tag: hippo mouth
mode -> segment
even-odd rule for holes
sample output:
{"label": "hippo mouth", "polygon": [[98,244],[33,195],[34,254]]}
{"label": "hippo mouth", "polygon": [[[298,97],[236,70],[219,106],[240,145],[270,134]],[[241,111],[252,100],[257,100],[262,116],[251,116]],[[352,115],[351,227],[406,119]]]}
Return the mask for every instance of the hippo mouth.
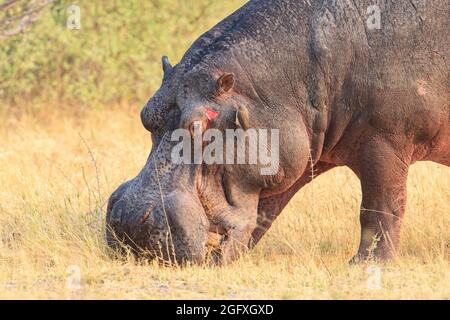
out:
{"label": "hippo mouth", "polygon": [[220,223],[214,222],[212,218],[208,217],[210,224],[207,236],[207,242],[208,252],[212,252],[213,251],[216,253],[220,252],[221,249],[225,244],[228,238],[228,232]]}
{"label": "hippo mouth", "polygon": [[219,250],[225,239],[225,235],[221,234],[217,232],[210,231],[208,232],[208,236],[207,245],[208,249],[213,250]]}
{"label": "hippo mouth", "polygon": [[229,234],[227,229],[221,221],[216,209],[219,202],[224,209],[226,200],[225,191],[222,185],[218,186],[223,196],[220,200],[216,197],[212,197],[210,186],[198,179],[196,184],[197,194],[180,188],[165,195],[147,197],[141,188],[142,182],[138,177],[120,186],[113,194],[108,204],[107,215],[107,242],[112,247],[129,247],[136,256],[167,262],[175,262],[183,264],[188,261],[201,264],[206,263],[221,264],[223,257],[223,252],[229,241]]}
{"label": "hippo mouth", "polygon": [[202,206],[203,210],[209,221],[209,229],[207,233],[207,254],[205,258],[205,262],[212,262],[215,264],[219,264],[223,262],[224,256],[231,239],[230,231],[233,227],[225,221],[230,207],[234,205],[233,204],[229,189],[226,182],[226,175],[222,166],[212,165],[207,166],[203,164],[197,173],[195,184],[198,198]]}

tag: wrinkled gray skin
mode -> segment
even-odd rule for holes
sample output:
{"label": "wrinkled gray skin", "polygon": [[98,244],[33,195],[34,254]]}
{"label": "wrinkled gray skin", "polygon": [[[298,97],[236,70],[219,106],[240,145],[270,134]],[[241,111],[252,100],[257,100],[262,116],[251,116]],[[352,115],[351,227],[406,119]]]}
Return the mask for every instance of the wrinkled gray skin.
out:
{"label": "wrinkled gray skin", "polygon": [[[164,78],[161,87],[145,106],[141,114],[143,125],[152,132],[153,148],[146,164],[137,177],[120,186],[110,198],[107,215],[108,243],[113,246],[120,240],[140,254],[145,250],[149,257],[159,256],[168,261],[203,263],[207,250],[208,235],[220,233],[220,246],[214,250],[217,261],[226,262],[235,259],[239,253],[258,242],[293,195],[311,179],[311,161],[316,176],[336,166],[349,166],[360,179],[362,190],[360,247],[354,260],[371,256],[383,259],[393,257],[398,245],[400,227],[406,204],[406,183],[409,166],[419,160],[430,160],[450,166],[449,57],[448,35],[450,17],[448,0],[416,1],[344,1],[259,0],[250,2],[199,38],[186,53],[180,63],[173,67],[164,59]],[[242,127],[280,129],[280,170],[275,176],[260,176],[258,165],[174,165],[170,158],[171,147],[170,134],[176,128],[190,129],[194,120],[202,121],[205,126],[221,129]],[[381,9],[381,30],[368,30],[366,23],[368,5],[378,4]],[[205,115],[205,106],[220,112],[219,118],[211,122]],[[248,112],[248,117],[239,114],[239,108]]]}

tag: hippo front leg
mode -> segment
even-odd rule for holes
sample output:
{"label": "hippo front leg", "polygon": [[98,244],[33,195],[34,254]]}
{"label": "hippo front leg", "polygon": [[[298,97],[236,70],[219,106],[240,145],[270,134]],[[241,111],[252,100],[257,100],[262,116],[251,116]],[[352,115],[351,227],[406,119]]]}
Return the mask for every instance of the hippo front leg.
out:
{"label": "hippo front leg", "polygon": [[282,193],[259,199],[258,210],[257,225],[252,234],[252,240],[250,245],[251,247],[255,246],[269,229],[273,223],[291,199],[297,192],[297,191],[320,175],[335,167],[335,165],[333,164],[322,162],[318,162],[313,168],[313,170],[309,167],[305,172],[289,189]]}
{"label": "hippo front leg", "polygon": [[360,216],[361,230],[361,239],[357,255],[351,261],[356,262],[370,258],[385,260],[394,257],[399,243],[401,222],[405,211],[406,199],[406,186],[410,157],[406,154],[398,152],[402,148],[397,148],[381,137],[375,137],[366,143],[356,163],[352,168],[360,178],[362,190],[362,199]]}

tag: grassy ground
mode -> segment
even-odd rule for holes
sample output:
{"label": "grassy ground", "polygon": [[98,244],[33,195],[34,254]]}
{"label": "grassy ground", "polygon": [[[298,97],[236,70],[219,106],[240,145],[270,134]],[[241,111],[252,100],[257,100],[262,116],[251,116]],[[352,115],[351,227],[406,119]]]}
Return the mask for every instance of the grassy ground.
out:
{"label": "grassy ground", "polygon": [[357,178],[346,168],[337,169],[325,174],[299,192],[267,235],[255,250],[232,265],[220,268],[190,267],[179,269],[115,259],[105,245],[104,236],[105,201],[119,183],[135,175],[143,165],[150,147],[150,138],[139,122],[138,110],[125,110],[94,111],[76,116],[52,112],[41,113],[33,116],[19,116],[1,115],[0,120],[0,276],[0,298],[131,298],[191,298],[195,299],[262,298],[302,299],[393,298],[450,298],[450,169],[431,163],[413,165],[410,176],[407,213],[403,229],[400,257],[388,264],[373,266],[364,265],[348,266],[347,261],[357,249],[359,228],[358,209],[361,195]]}

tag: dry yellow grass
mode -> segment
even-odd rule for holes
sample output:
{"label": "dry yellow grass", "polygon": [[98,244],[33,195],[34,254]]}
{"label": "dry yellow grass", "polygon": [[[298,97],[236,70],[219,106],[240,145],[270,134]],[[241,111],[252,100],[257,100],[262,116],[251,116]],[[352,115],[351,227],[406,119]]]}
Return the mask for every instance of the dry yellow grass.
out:
{"label": "dry yellow grass", "polygon": [[[361,195],[357,178],[346,168],[337,169],[325,174],[299,192],[261,243],[249,254],[230,266],[215,268],[197,266],[180,269],[115,259],[104,243],[105,200],[119,183],[135,175],[145,162],[150,146],[150,138],[139,122],[138,111],[93,111],[77,117],[56,111],[21,117],[1,116],[0,133],[0,298],[132,298],[212,298],[216,299],[239,298],[323,299],[372,298],[450,298],[450,266],[449,262],[450,224],[450,169],[433,163],[422,163],[413,166],[410,173],[407,213],[403,230],[400,256],[394,261],[380,266],[381,277],[378,288],[376,272],[369,273],[367,265],[349,266],[347,262],[357,248],[359,227],[358,210]],[[80,288],[74,281],[79,267],[81,278]]]}

